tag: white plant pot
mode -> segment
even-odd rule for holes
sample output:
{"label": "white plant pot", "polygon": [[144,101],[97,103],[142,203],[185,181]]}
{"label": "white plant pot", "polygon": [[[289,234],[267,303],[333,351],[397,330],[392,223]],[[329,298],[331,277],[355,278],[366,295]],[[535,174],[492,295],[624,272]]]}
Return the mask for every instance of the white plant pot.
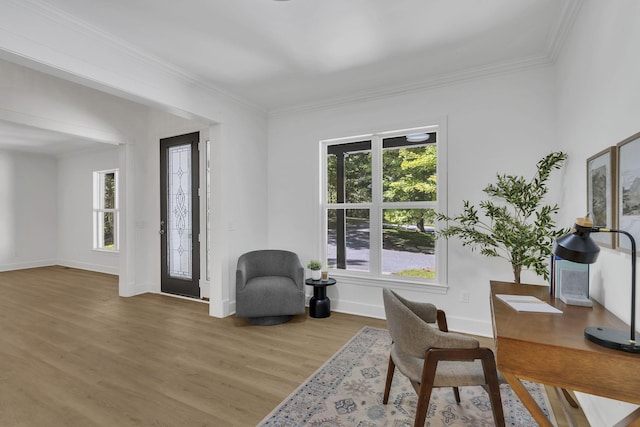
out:
{"label": "white plant pot", "polygon": [[320,280],[321,278],[321,270],[311,270],[311,278],[314,280]]}

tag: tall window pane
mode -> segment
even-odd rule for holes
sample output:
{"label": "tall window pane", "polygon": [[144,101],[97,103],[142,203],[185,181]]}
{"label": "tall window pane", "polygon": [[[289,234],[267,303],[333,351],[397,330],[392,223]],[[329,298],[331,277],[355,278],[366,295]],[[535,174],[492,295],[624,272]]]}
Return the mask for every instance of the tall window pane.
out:
{"label": "tall window pane", "polygon": [[101,212],[101,219],[104,225],[102,232],[102,236],[103,240],[104,248],[113,248],[115,243],[115,212]]}
{"label": "tall window pane", "polygon": [[327,203],[363,203],[372,201],[371,141],[360,142],[330,146],[327,152]]}
{"label": "tall window pane", "polygon": [[210,280],[210,273],[211,243],[211,169],[210,158],[211,148],[211,144],[208,139],[206,142],[206,214],[206,257],[205,261],[206,269],[206,281]]}
{"label": "tall window pane", "polygon": [[328,214],[327,247],[327,263],[330,268],[337,268],[360,271],[369,271],[370,257],[370,231],[369,210],[365,209],[329,209]]}
{"label": "tall window pane", "polygon": [[435,242],[434,209],[384,209],[383,214],[384,224],[382,229],[383,237],[383,248],[382,253],[383,267],[383,273],[429,279],[435,279]]}
{"label": "tall window pane", "polygon": [[437,149],[435,144],[417,146],[408,142],[406,137],[397,137],[383,139],[383,167],[382,175],[383,187],[383,202],[422,201],[435,201],[437,197]]}
{"label": "tall window pane", "polygon": [[115,184],[115,172],[109,172],[104,174],[104,209],[115,209],[115,195],[116,191]]}

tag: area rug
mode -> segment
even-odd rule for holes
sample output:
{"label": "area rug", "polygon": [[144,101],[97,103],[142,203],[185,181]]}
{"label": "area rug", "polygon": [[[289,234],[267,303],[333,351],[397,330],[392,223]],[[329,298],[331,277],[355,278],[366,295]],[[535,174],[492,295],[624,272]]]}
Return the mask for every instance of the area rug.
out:
{"label": "area rug", "polygon": [[[413,427],[417,397],[410,383],[403,375],[396,371],[388,404],[382,404],[389,352],[391,341],[387,331],[366,326],[304,383],[259,423],[257,427]],[[495,425],[488,396],[482,387],[460,387],[461,403],[457,404],[451,388],[433,389],[425,426],[468,426],[479,427]],[[538,426],[508,385],[500,385],[506,425],[522,427]],[[525,382],[526,387],[544,412],[555,426],[555,419],[544,387],[540,384]]]}

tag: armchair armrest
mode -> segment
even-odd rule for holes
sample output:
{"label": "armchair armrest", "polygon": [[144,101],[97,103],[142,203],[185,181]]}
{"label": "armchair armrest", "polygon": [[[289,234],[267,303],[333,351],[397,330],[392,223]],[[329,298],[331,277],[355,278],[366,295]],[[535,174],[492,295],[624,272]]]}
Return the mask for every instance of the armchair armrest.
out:
{"label": "armchair armrest", "polygon": [[479,359],[482,363],[485,380],[490,387],[495,386],[496,388],[499,386],[494,354],[491,349],[484,347],[479,348],[459,349],[449,349],[433,348],[426,351],[424,359],[421,381],[422,384],[432,384],[434,378],[435,378],[438,362],[443,361],[463,361],[467,362]]}
{"label": "armchair armrest", "polygon": [[493,350],[485,347],[471,349],[430,349],[425,352],[425,355],[421,380],[422,384],[431,384],[435,378],[438,362],[443,361],[471,361],[479,359],[482,364],[485,380],[491,391],[499,388],[499,383]]}
{"label": "armchair armrest", "polygon": [[238,290],[244,288],[248,279],[247,274],[246,267],[244,263],[239,263],[236,270],[236,289]]}

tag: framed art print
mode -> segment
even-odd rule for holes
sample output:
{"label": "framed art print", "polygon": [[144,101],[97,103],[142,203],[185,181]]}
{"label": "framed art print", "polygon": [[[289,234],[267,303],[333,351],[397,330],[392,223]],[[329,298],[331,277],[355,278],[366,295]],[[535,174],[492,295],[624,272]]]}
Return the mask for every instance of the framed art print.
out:
{"label": "framed art print", "polygon": [[[634,236],[636,242],[640,242],[640,132],[617,144],[618,172],[618,189],[617,193],[618,201],[618,223],[617,228],[628,232]],[[618,248],[623,250],[630,251],[631,247],[629,239],[625,236],[615,233],[618,237]]]}
{"label": "framed art print", "polygon": [[[617,221],[616,210],[617,206],[616,201],[616,183],[617,175],[616,166],[617,162],[616,147],[612,146],[587,159],[587,209],[593,222],[594,226],[609,228],[615,228]],[[616,233],[594,233],[590,235],[596,242],[602,246],[614,248],[616,241]]]}

